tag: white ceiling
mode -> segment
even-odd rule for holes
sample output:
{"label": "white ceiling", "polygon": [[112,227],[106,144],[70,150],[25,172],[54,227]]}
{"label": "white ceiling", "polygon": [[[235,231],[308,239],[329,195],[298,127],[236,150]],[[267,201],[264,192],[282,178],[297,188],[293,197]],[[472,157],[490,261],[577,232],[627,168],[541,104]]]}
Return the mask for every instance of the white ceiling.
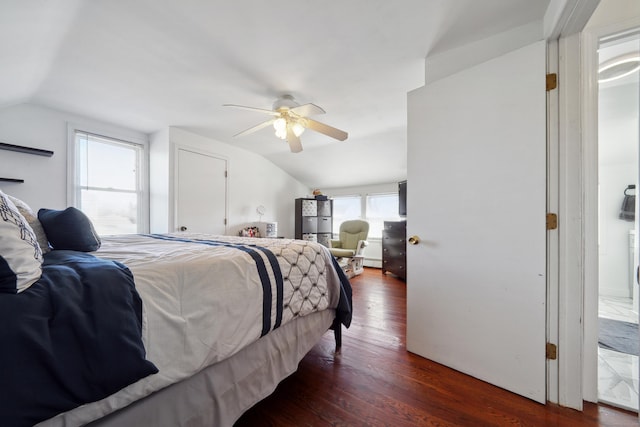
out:
{"label": "white ceiling", "polygon": [[[406,93],[424,83],[424,57],[543,18],[549,0],[345,0],[341,1],[283,0],[84,0],[3,0],[0,6],[0,107],[28,102],[76,113],[149,133],[174,125],[261,154],[308,186],[324,188],[393,182],[406,178]],[[299,103],[316,103],[328,113],[314,118],[350,133],[344,143],[307,130],[302,137],[304,152],[295,155],[268,128],[236,140],[233,135],[266,119],[259,113],[222,107],[226,102],[268,109],[281,94],[292,94]]]}

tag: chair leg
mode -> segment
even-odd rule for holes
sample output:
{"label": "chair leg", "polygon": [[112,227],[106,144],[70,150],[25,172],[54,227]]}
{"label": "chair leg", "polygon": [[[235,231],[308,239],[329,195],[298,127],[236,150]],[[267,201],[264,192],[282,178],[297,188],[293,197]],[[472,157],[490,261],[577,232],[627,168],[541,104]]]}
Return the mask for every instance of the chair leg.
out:
{"label": "chair leg", "polygon": [[362,256],[357,256],[353,258],[352,258],[351,262],[353,273],[354,275],[358,275],[363,273],[364,269],[364,257]]}

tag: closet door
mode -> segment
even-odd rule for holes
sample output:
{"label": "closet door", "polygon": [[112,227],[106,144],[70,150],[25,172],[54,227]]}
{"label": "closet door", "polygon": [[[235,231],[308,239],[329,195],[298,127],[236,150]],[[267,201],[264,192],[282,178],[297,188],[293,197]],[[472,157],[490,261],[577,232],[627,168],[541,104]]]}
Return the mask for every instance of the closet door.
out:
{"label": "closet door", "polygon": [[201,232],[222,235],[226,234],[226,176],[227,164],[226,160],[205,153],[178,147],[176,157],[176,226],[175,231]]}
{"label": "closet door", "polygon": [[546,179],[545,42],[538,42],[433,82],[409,95],[407,234],[419,236],[420,242],[407,247],[407,347],[410,351],[539,402],[545,403],[546,257]]}

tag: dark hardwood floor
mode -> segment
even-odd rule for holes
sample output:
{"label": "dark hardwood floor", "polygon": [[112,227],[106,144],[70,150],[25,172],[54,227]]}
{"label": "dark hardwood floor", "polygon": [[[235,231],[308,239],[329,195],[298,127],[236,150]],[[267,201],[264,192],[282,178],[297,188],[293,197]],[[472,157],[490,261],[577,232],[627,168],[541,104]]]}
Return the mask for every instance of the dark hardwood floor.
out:
{"label": "dark hardwood floor", "polygon": [[406,318],[406,287],[404,282],[389,276],[385,276],[377,269],[366,269],[365,273],[352,279],[354,315],[351,327],[343,332],[343,345],[340,352],[336,353],[333,335],[329,331],[301,362],[298,371],[283,381],[274,393],[244,414],[234,427],[253,426],[479,426],[638,426],[637,414],[604,406],[586,403],[583,413],[552,404],[542,405],[407,352],[405,344]]}

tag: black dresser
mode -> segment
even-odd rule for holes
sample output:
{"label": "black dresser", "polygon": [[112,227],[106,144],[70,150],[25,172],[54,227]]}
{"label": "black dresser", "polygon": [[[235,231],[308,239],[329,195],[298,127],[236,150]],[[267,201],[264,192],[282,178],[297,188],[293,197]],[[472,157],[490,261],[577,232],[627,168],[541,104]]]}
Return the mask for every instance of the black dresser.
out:
{"label": "black dresser", "polygon": [[406,280],[406,221],[385,221],[382,238],[382,273],[384,274],[388,272]]}

